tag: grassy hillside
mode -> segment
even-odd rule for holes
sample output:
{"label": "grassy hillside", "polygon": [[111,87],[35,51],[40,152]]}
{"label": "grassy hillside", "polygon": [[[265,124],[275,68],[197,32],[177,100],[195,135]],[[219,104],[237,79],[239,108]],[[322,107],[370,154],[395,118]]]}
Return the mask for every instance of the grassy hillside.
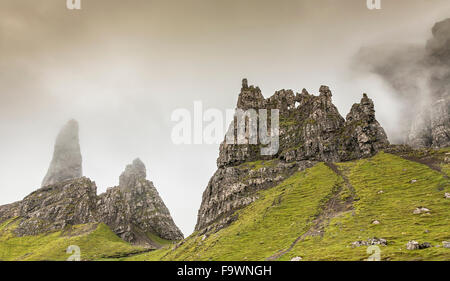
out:
{"label": "grassy hillside", "polygon": [[[367,246],[351,247],[352,242],[376,237],[386,239],[388,244],[380,247],[382,260],[450,260],[450,249],[442,247],[442,241],[450,241],[450,199],[444,199],[444,192],[450,192],[450,182],[445,173],[449,170],[449,164],[427,165],[387,153],[380,153],[372,158],[332,165],[320,163],[312,168],[297,173],[274,188],[260,192],[260,199],[238,212],[239,218],[228,227],[207,237],[193,234],[178,248],[170,247],[147,253],[126,258],[126,260],[288,260],[299,255],[304,260],[363,260],[368,258]],[[431,243],[433,247],[420,250],[406,250],[406,243],[411,240]],[[426,207],[431,211],[420,214],[412,214],[417,207]],[[442,159],[449,149],[444,149],[433,156]],[[380,224],[372,224],[376,220]]]}
{"label": "grassy hillside", "polygon": [[[259,193],[259,199],[237,213],[238,219],[229,226],[208,236],[194,233],[176,246],[155,236],[151,238],[165,247],[149,252],[143,248],[131,245],[121,240],[104,224],[95,224],[74,226],[64,231],[40,236],[14,237],[12,231],[18,222],[18,218],[0,224],[0,260],[66,260],[70,255],[65,252],[69,245],[80,246],[82,260],[281,260],[289,260],[294,257],[300,257],[304,260],[363,260],[368,258],[367,246],[352,247],[352,243],[376,237],[386,239],[388,245],[380,247],[382,260],[450,260],[450,249],[442,247],[442,241],[450,241],[450,199],[444,199],[444,192],[450,192],[450,182],[447,175],[450,170],[450,166],[443,161],[450,149],[424,153],[412,152],[397,155],[382,153],[368,159],[336,164],[319,163],[311,168],[295,174],[277,186]],[[431,243],[433,247],[420,250],[406,250],[406,243],[411,240]],[[431,211],[418,214],[412,213],[418,207],[425,207]],[[256,169],[262,168],[265,164],[260,162]]]}
{"label": "grassy hillside", "polygon": [[104,224],[95,224],[79,225],[69,228],[63,232],[57,232],[49,234],[35,236],[15,237],[12,231],[18,224],[18,219],[13,219],[0,224],[0,260],[7,261],[11,261],[18,260],[22,261],[39,260],[66,260],[72,255],[66,253],[67,248],[72,245],[76,245],[80,248],[81,260],[96,260],[129,255],[144,251],[145,249],[131,245],[125,242],[117,236]]}

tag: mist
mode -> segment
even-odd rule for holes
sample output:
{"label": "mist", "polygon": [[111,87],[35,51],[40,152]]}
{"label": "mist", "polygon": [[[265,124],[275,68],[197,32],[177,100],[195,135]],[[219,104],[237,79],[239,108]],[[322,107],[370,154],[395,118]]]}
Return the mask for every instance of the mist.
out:
{"label": "mist", "polygon": [[409,131],[413,122],[423,122],[417,118],[425,118],[423,111],[428,110],[434,101],[450,96],[450,18],[436,23],[430,28],[429,37],[424,39],[422,43],[418,44],[409,43],[383,44],[362,47],[354,59],[354,68],[359,71],[374,73],[393,89],[393,94],[403,103],[400,107],[401,113],[401,118],[398,123],[398,133],[390,136],[397,142],[406,142]]}

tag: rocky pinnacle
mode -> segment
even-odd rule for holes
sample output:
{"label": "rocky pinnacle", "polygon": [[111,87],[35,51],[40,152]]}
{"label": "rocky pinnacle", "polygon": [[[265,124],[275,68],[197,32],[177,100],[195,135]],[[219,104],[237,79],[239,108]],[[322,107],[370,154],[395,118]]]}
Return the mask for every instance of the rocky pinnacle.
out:
{"label": "rocky pinnacle", "polygon": [[47,173],[42,183],[43,187],[67,180],[78,178],[82,177],[82,158],[80,150],[79,139],[78,133],[79,129],[78,123],[74,120],[70,120],[62,129],[59,133],[56,140],[53,157]]}
{"label": "rocky pinnacle", "polygon": [[122,188],[132,187],[136,186],[138,181],[142,180],[146,180],[146,168],[144,163],[138,158],[134,160],[132,164],[126,166],[125,171],[120,175],[119,182],[119,186]]}
{"label": "rocky pinnacle", "polygon": [[[375,117],[375,109],[373,101],[364,93],[360,102],[354,104],[344,120],[332,100],[332,92],[328,86],[321,86],[318,95],[309,94],[304,88],[301,93],[295,93],[291,90],[279,90],[270,97],[264,98],[259,87],[249,85],[247,79],[242,80],[241,92],[238,97],[237,108],[245,110],[252,109],[278,109],[280,121],[279,147],[278,154],[271,156],[261,155],[260,150],[261,143],[257,144],[228,144],[225,140],[220,146],[219,156],[217,162],[218,169],[209,182],[207,187],[203,194],[201,206],[199,210],[197,224],[195,229],[200,233],[213,232],[225,227],[235,219],[235,211],[246,206],[256,200],[258,191],[275,186],[295,172],[310,167],[319,161],[330,162],[342,162],[371,156],[390,145],[385,132]],[[259,161],[262,167],[255,169],[251,168],[251,162]]]}

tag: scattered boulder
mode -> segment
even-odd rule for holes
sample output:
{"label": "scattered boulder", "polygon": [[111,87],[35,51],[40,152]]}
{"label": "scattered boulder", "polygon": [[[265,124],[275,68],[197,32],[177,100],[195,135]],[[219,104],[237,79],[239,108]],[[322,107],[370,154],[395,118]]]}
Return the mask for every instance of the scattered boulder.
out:
{"label": "scattered boulder", "polygon": [[444,198],[449,199],[450,199],[450,193],[445,193],[444,196]]}
{"label": "scattered boulder", "polygon": [[297,256],[295,257],[294,257],[289,261],[300,261],[303,259],[301,257]]}
{"label": "scattered boulder", "polygon": [[409,250],[415,250],[419,249],[419,244],[418,242],[413,240],[414,241],[409,241],[406,245],[406,249]]}
{"label": "scattered boulder", "polygon": [[431,211],[427,208],[421,207],[416,208],[413,212],[413,214],[429,213]]}
{"label": "scattered boulder", "polygon": [[416,241],[412,240],[413,241],[409,241],[406,245],[406,249],[409,250],[415,250],[424,249],[432,247],[433,246],[429,243],[428,242],[420,243]]}
{"label": "scattered boulder", "polygon": [[449,164],[450,162],[450,156],[446,156],[444,159],[444,163]]}
{"label": "scattered boulder", "polygon": [[444,241],[442,243],[444,248],[449,248],[450,250],[450,242]]}
{"label": "scattered boulder", "polygon": [[377,225],[381,223],[377,220],[375,220],[371,223],[375,225]]}
{"label": "scattered boulder", "polygon": [[414,179],[409,182],[411,183],[416,183],[417,181],[418,180]]}
{"label": "scattered boulder", "polygon": [[356,241],[352,243],[351,244],[352,248],[363,246],[379,245],[386,246],[387,246],[388,243],[386,239],[373,237],[365,241]]}

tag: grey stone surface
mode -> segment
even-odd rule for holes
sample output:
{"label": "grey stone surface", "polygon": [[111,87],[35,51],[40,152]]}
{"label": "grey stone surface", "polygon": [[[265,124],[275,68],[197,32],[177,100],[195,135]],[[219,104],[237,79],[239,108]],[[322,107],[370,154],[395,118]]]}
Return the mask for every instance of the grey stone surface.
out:
{"label": "grey stone surface", "polygon": [[375,238],[371,238],[365,241],[361,241],[363,240],[353,242],[351,245],[353,248],[363,246],[380,245],[387,246],[388,243],[386,239],[373,237]]}
{"label": "grey stone surface", "polygon": [[70,120],[62,129],[58,135],[55,144],[53,157],[47,173],[42,183],[42,187],[67,180],[82,177],[82,158],[80,150],[78,130],[79,131],[78,123],[74,120]]}
{"label": "grey stone surface", "polygon": [[148,242],[148,234],[154,234],[162,238],[169,240],[178,240],[183,239],[183,235],[174,222],[167,208],[158,193],[152,182],[146,180],[146,171],[145,166],[139,159],[135,159],[132,164],[127,166],[125,170],[120,177],[120,182],[119,186],[108,189],[106,193],[100,195],[97,204],[97,210],[100,221],[104,222],[112,228],[114,232],[127,241],[134,243],[140,244]]}

